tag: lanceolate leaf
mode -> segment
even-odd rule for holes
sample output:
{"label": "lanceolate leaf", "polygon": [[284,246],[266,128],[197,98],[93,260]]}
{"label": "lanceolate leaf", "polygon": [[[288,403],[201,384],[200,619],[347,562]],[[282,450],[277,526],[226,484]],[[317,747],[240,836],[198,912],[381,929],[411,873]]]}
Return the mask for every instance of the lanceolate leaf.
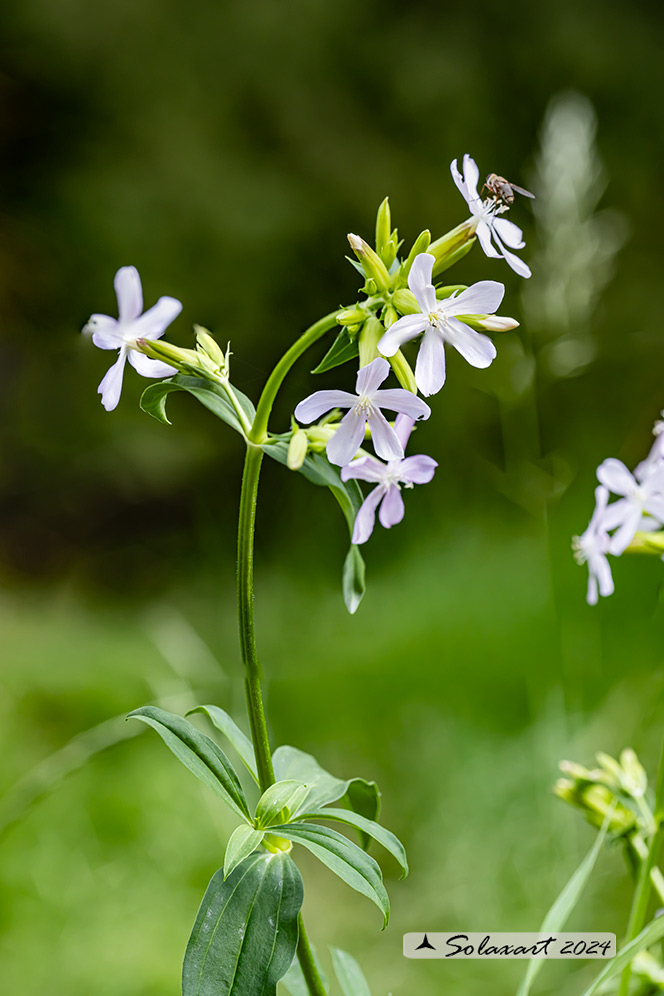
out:
{"label": "lanceolate leaf", "polygon": [[330,946],[330,950],[334,972],[344,996],[371,996],[371,991],[358,963],[352,956],[338,948]]}
{"label": "lanceolate leaf", "polygon": [[329,803],[339,800],[346,793],[349,783],[335,777],[322,768],[313,756],[290,746],[280,746],[273,754],[273,766],[277,780],[293,779],[306,784],[309,791],[294,814],[300,812],[316,810]]}
{"label": "lanceolate leaf", "polygon": [[300,873],[289,855],[281,852],[274,854],[254,854],[242,861],[225,881],[221,869],[212,878],[201,904],[187,948],[183,967],[182,996],[276,996],[276,983],[286,974],[295,954],[298,937],[297,918],[303,901],[303,886]]}
{"label": "lanceolate leaf", "polygon": [[251,741],[240,729],[227,712],[214,705],[200,705],[191,710],[186,714],[202,713],[206,715],[217,729],[225,735],[251,774],[255,782],[259,784],[256,768],[254,750]]}
{"label": "lanceolate leaf", "polygon": [[310,812],[299,816],[297,820],[329,820],[339,822],[357,829],[363,832],[378,842],[396,859],[402,870],[402,878],[408,874],[408,865],[405,849],[397,837],[390,831],[373,821],[367,819],[356,813],[343,809],[327,807],[316,812]]}
{"label": "lanceolate leaf", "polygon": [[343,328],[339,333],[333,344],[321,361],[311,372],[313,374],[320,374],[327,371],[352,359],[359,355],[359,347],[357,337],[351,338],[347,328]]}
{"label": "lanceolate leaf", "polygon": [[359,606],[366,591],[366,567],[358,546],[352,543],[344,562],[342,582],[344,601],[350,614],[354,614]]}
{"label": "lanceolate leaf", "polygon": [[[351,810],[369,820],[377,821],[380,805],[380,792],[375,781],[370,782],[359,778],[350,781],[344,798]],[[363,848],[367,850],[371,839],[366,833],[360,830],[360,837]]]}
{"label": "lanceolate leaf", "polygon": [[274,824],[290,820],[292,815],[299,807],[308,794],[307,786],[296,780],[278,781],[267,789],[260,798],[255,810],[255,824],[261,829],[265,829]]}
{"label": "lanceolate leaf", "polygon": [[[143,410],[165,424],[171,424],[166,415],[166,401],[169,394],[175,391],[184,391],[190,393],[214,414],[244,436],[242,424],[226,393],[221,386],[203,378],[179,374],[169,380],[151,385],[141,394],[140,405]],[[255,414],[255,409],[250,399],[234,388],[233,392],[249,423],[252,424]]]}
{"label": "lanceolate leaf", "polygon": [[377,863],[358,846],[336,831],[309,823],[291,823],[272,827],[270,832],[304,846],[352,888],[371,899],[380,909],[384,917],[383,928],[388,924],[390,910],[389,899],[383,883],[381,871]]}
{"label": "lanceolate leaf", "polygon": [[236,774],[229,760],[220,748],[185,719],[153,706],[146,706],[132,712],[127,718],[135,718],[151,726],[157,731],[174,755],[209,788],[222,798],[243,820],[249,821],[250,817],[247,802]]}
{"label": "lanceolate leaf", "polygon": [[244,824],[234,830],[228,842],[225,853],[223,870],[225,878],[229,876],[238,864],[257,849],[264,837],[264,832]]}
{"label": "lanceolate leaf", "polygon": [[591,985],[583,992],[582,996],[593,996],[603,985],[607,981],[623,970],[630,961],[641,951],[646,949],[664,937],[664,916],[659,916],[648,924],[637,937],[623,947],[600,972]]}

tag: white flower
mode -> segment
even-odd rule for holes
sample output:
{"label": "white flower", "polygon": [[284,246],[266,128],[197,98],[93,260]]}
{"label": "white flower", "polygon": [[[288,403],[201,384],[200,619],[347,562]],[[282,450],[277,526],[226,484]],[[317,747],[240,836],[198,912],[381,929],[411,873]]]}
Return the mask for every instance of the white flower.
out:
{"label": "white flower", "polygon": [[[456,158],[451,164],[451,172],[456,185],[469,206],[472,215],[476,220],[476,231],[477,237],[486,255],[493,258],[503,257],[511,268],[520,275],[527,278],[531,276],[531,270],[520,258],[506,248],[506,244],[511,249],[520,249],[524,247],[521,229],[511,222],[498,216],[509,209],[507,205],[497,202],[495,198],[489,197],[483,201],[478,193],[479,170],[474,160],[467,153],[463,159],[463,178],[458,170]],[[498,248],[494,248],[492,238]]]}
{"label": "white flower", "polygon": [[435,257],[428,253],[422,253],[415,258],[408,277],[409,286],[421,309],[421,314],[407,315],[397,320],[382,337],[378,344],[379,351],[388,356],[393,356],[405,342],[424,332],[416,363],[415,378],[419,390],[426,396],[438,393],[445,381],[445,356],[444,343],[448,342],[474,367],[487,368],[496,356],[496,349],[491,339],[467,326],[455,316],[462,315],[491,315],[501,303],[504,293],[504,285],[494,281],[481,281],[450,297],[439,301],[432,283],[432,273]]}
{"label": "white flower", "polygon": [[[397,460],[391,460],[386,464],[371,456],[357,458],[341,469],[341,478],[345,481],[352,478],[368,481],[377,485],[366,497],[357,514],[351,542],[360,545],[368,540],[374,528],[376,511],[380,504],[379,521],[387,529],[403,520],[404,506],[400,487],[412,488],[414,484],[429,483],[438,465],[432,458],[424,455],[416,455]],[[399,414],[395,423],[395,431],[404,450],[413,426],[413,419]]]}
{"label": "white flower", "polygon": [[182,304],[174,298],[163,297],[149,310],[141,314],[143,303],[140,277],[135,267],[127,266],[117,270],[114,282],[118,303],[118,320],[103,314],[92,315],[82,332],[92,333],[92,342],[101,349],[119,349],[118,359],[108,371],[99,385],[98,390],[102,397],[102,404],[107,411],[113,410],[118,404],[121,392],[124,368],[127,359],[143,377],[166,377],[178,373],[176,369],[158,360],[151,359],[134,348],[137,337],[153,340],[162,336],[168,325],[175,319],[182,309]]}
{"label": "white flower", "polygon": [[606,529],[605,520],[609,493],[606,487],[600,486],[595,489],[596,505],[588,527],[582,536],[573,538],[573,547],[575,558],[580,565],[587,562],[589,570],[587,597],[588,604],[595,605],[598,600],[598,589],[603,598],[610,595],[614,592],[614,585],[609,564],[606,555],[609,551],[610,539]]}
{"label": "white flower", "polygon": [[634,537],[642,522],[644,516],[651,516],[660,523],[664,523],[664,462],[654,466],[639,479],[633,476],[622,462],[613,458],[604,461],[597,469],[597,479],[610,491],[622,497],[607,508],[603,518],[606,530],[617,529],[610,542],[609,552],[616,555],[622,554]]}
{"label": "white flower", "polygon": [[377,454],[387,460],[400,459],[405,455],[399,438],[381,411],[381,407],[408,415],[415,419],[428,418],[432,411],[427,404],[409,391],[402,389],[377,390],[389,373],[390,367],[386,360],[379,357],[358,371],[356,386],[357,396],[345,391],[331,390],[318,391],[298,404],[294,414],[299,421],[307,423],[315,420],[334,407],[349,408],[334,435],[327,444],[326,451],[330,462],[342,466],[350,462],[360,447],[364,438],[366,422],[370,426],[373,443]]}
{"label": "white flower", "polygon": [[[634,473],[635,478],[640,482],[654,470],[660,467],[664,461],[664,420],[659,420],[654,423],[652,432],[656,438],[646,459],[637,466]],[[660,413],[664,419],[664,411]]]}

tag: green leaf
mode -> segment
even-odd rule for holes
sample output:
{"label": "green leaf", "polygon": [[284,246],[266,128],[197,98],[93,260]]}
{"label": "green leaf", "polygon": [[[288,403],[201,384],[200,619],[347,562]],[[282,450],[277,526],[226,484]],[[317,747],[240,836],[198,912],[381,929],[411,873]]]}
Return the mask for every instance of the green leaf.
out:
{"label": "green leaf", "polygon": [[375,781],[370,782],[361,778],[354,778],[349,783],[345,798],[350,809],[370,820],[377,820],[380,806],[380,792]]}
{"label": "green leaf", "polygon": [[286,974],[295,954],[298,937],[297,918],[303,901],[303,886],[300,873],[289,855],[282,852],[274,854],[254,854],[244,859],[224,881],[222,870],[217,871],[211,880],[201,904],[187,948],[183,965],[182,992],[184,996],[276,996],[276,983]]}
{"label": "green leaf", "polygon": [[357,845],[332,829],[309,823],[291,823],[271,827],[271,833],[300,844],[306,848],[353,889],[371,899],[384,914],[383,930],[388,923],[390,910],[389,898],[383,883],[381,870],[377,863]]}
{"label": "green leaf", "polygon": [[593,996],[603,985],[607,981],[623,970],[639,952],[649,947],[657,941],[664,938],[664,916],[659,916],[653,920],[630,942],[623,947],[603,968],[590,986],[583,992],[581,996]]}
{"label": "green leaf", "polygon": [[127,718],[135,718],[151,726],[157,731],[174,755],[209,788],[218,795],[245,821],[250,821],[249,809],[241,785],[229,760],[217,744],[203,734],[185,719],[153,706],[146,706],[132,712]]}
{"label": "green leaf", "polygon": [[355,614],[364,596],[366,589],[365,579],[366,575],[366,567],[358,545],[351,544],[343,565],[342,584],[344,601],[350,614]]}
{"label": "green leaf", "polygon": [[200,705],[190,710],[187,714],[202,713],[208,716],[213,725],[227,738],[251,774],[255,782],[259,785],[259,780],[256,768],[254,750],[251,741],[241,730],[227,712],[214,705]]}
{"label": "green leaf", "polygon": [[233,831],[227,845],[224,860],[223,872],[226,879],[238,864],[254,852],[263,840],[264,832],[247,825],[241,825]]}
{"label": "green leaf", "polygon": [[[547,913],[542,922],[540,933],[545,934],[562,930],[569,916],[577,904],[594,868],[608,829],[608,819],[602,828],[589,852],[567,882]],[[524,976],[516,996],[528,996],[533,983],[544,964],[545,959],[530,959]]]}
{"label": "green leaf", "polygon": [[311,372],[313,374],[321,374],[359,356],[359,346],[357,336],[351,338],[347,328],[342,328],[333,344],[321,361]]}
{"label": "green leaf", "polygon": [[306,784],[308,791],[299,808],[294,813],[321,809],[324,805],[339,800],[346,794],[350,781],[344,781],[335,777],[322,768],[313,756],[290,746],[279,746],[273,754],[273,767],[278,780],[292,779]]}
{"label": "green leaf", "polygon": [[330,946],[330,950],[334,972],[344,996],[371,996],[371,991],[358,963],[352,956],[340,949]]}
{"label": "green leaf", "polygon": [[[239,418],[223,388],[213,382],[203,378],[179,374],[169,380],[150,385],[143,393],[140,400],[141,409],[163,423],[171,425],[166,415],[166,401],[169,394],[175,391],[184,391],[190,393],[215,415],[244,436],[244,430]],[[248,420],[251,424],[255,416],[255,410],[251,400],[233,387],[233,392]]]}
{"label": "green leaf", "polygon": [[396,859],[402,870],[402,878],[408,875],[408,863],[404,846],[394,834],[376,822],[365,818],[358,814],[347,810],[329,807],[315,812],[308,812],[298,816],[298,820],[324,819],[343,823],[361,831],[378,842]]}
{"label": "green leaf", "polygon": [[307,786],[296,780],[279,780],[267,789],[260,798],[255,811],[255,822],[257,827],[264,829],[275,823],[288,822],[304,800],[309,792]]}
{"label": "green leaf", "polygon": [[[284,987],[291,996],[310,996],[310,991],[297,958],[294,959],[286,975],[280,981],[280,985]],[[311,950],[318,973],[325,990],[328,990],[328,980],[321,966],[315,950],[312,945]]]}

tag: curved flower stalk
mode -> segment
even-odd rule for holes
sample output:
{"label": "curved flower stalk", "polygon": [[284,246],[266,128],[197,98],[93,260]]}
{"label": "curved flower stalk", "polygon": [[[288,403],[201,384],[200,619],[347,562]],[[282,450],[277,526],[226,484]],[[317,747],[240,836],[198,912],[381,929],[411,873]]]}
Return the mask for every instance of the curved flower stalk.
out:
{"label": "curved flower stalk", "polygon": [[[657,422],[654,427],[655,441],[647,458],[638,465],[633,475],[622,462],[614,458],[604,460],[596,470],[600,486],[595,490],[596,506],[588,528],[581,536],[572,538],[575,558],[579,564],[587,563],[589,570],[587,604],[597,604],[598,595],[607,596],[613,593],[614,587],[607,555],[619,556],[629,550],[659,554],[664,554],[664,533],[660,529],[664,523],[664,422]],[[609,493],[619,496],[615,502],[608,503]]]}
{"label": "curved flower stalk", "polygon": [[182,311],[182,303],[172,297],[163,297],[151,308],[142,315],[143,301],[140,277],[135,267],[126,265],[117,271],[114,282],[118,304],[118,320],[103,314],[93,314],[82,331],[92,334],[92,342],[103,350],[119,349],[118,358],[99,384],[98,392],[102,397],[102,404],[107,411],[114,410],[119,402],[126,359],[143,377],[158,378],[167,377],[177,373],[176,369],[158,360],[148,358],[136,349],[136,339],[155,340],[162,336],[167,328]]}
{"label": "curved flower stalk", "polygon": [[[431,481],[438,465],[430,456],[416,455],[390,461],[386,464],[372,456],[368,455],[355,459],[341,470],[342,481],[353,479],[366,481],[376,485],[365,499],[356,516],[352,538],[352,544],[363,544],[369,539],[373,531],[377,509],[381,525],[388,529],[397,524],[403,519],[405,509],[401,491],[402,486],[410,489],[416,484],[423,484]],[[395,432],[405,450],[415,420],[399,414],[395,423]]]}
{"label": "curved flower stalk", "polygon": [[407,415],[415,419],[427,419],[431,413],[429,406],[415,395],[401,388],[381,390],[377,389],[389,375],[390,367],[386,360],[379,357],[358,371],[356,385],[356,396],[346,391],[328,390],[316,392],[298,404],[294,414],[299,421],[310,423],[335,407],[349,409],[334,435],[327,444],[326,452],[330,461],[339,466],[347,465],[357,453],[364,438],[366,423],[370,427],[373,443],[377,454],[387,460],[399,460],[404,456],[403,446],[398,436],[381,411],[382,407]]}
{"label": "curved flower stalk", "polygon": [[[503,284],[493,281],[481,281],[448,298],[437,300],[432,274],[435,258],[430,253],[420,253],[414,261],[408,279],[409,286],[420,308],[420,313],[406,315],[396,321],[379,341],[378,350],[385,355],[392,356],[406,342],[424,332],[416,363],[415,376],[418,389],[426,396],[437,393],[444,385],[446,377],[444,344],[449,342],[473,367],[487,368],[496,356],[496,349],[491,339],[474,330],[459,317],[475,315],[484,317],[493,315],[503,299],[505,289]],[[507,318],[509,328],[519,324]]]}
{"label": "curved flower stalk", "polygon": [[525,245],[522,236],[522,231],[515,224],[499,216],[509,210],[508,205],[490,197],[483,200],[478,192],[479,170],[474,160],[467,153],[463,158],[463,177],[459,171],[456,158],[451,164],[451,173],[457,187],[466,201],[476,225],[475,232],[485,254],[492,258],[503,258],[513,270],[521,276],[527,278],[531,277],[531,271],[527,264],[509,249],[522,249]]}

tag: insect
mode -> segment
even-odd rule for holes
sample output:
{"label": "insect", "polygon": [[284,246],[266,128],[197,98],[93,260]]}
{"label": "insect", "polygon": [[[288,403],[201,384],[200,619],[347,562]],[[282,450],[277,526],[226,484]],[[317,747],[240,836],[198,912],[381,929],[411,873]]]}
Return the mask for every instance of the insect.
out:
{"label": "insect", "polygon": [[534,194],[494,173],[488,175],[482,190],[482,194],[485,189],[492,195],[496,202],[501,201],[507,206],[511,206],[514,201],[514,191],[530,198],[535,198]]}

